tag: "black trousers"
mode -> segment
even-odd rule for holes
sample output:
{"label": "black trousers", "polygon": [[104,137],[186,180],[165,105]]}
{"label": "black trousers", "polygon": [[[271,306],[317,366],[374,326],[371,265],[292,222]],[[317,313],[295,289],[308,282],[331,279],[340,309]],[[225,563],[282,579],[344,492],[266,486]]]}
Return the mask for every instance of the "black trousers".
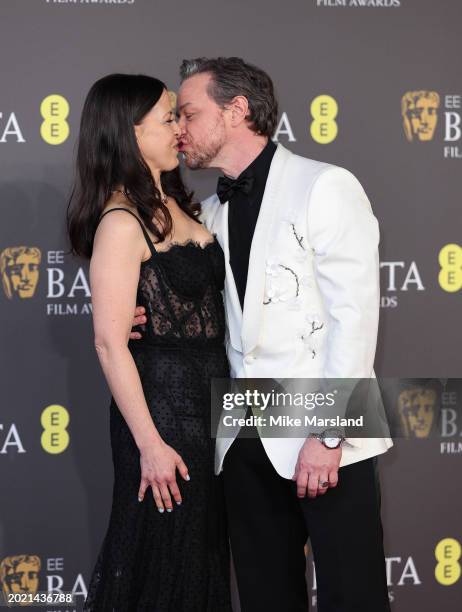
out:
{"label": "black trousers", "polygon": [[316,569],[318,612],[389,612],[380,510],[380,491],[375,459],[368,459],[339,469],[339,484],[321,497],[298,499],[296,493],[296,483],[278,475],[268,458],[259,438],[238,438],[233,443],[225,458],[223,473],[232,553],[235,567],[242,612],[305,612],[309,609],[306,579],[305,543],[310,537]]}

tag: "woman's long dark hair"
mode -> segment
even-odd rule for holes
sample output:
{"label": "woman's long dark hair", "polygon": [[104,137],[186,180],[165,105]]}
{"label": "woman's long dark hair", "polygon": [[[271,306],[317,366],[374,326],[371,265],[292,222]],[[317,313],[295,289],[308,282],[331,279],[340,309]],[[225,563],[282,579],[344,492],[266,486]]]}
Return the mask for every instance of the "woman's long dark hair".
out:
{"label": "woman's long dark hair", "polygon": [[[85,257],[91,257],[94,237],[100,216],[114,189],[121,186],[146,226],[159,242],[163,241],[172,231],[172,219],[167,207],[163,203],[149,168],[142,157],[136,140],[134,128],[158,101],[166,87],[161,81],[152,77],[140,75],[113,74],[100,79],[91,87],[84,104],[81,119],[77,158],[77,176],[67,211],[67,225],[72,253]],[[162,189],[166,195],[171,196],[188,215],[195,219],[200,210],[200,205],[192,203],[193,194],[187,191],[183,183],[179,168],[161,173]],[[154,217],[160,226],[152,222]]]}

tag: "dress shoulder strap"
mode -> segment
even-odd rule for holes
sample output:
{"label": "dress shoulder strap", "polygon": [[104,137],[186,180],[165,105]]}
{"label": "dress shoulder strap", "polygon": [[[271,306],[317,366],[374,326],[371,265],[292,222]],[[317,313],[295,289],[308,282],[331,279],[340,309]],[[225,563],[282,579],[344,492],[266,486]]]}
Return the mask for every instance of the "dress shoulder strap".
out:
{"label": "dress shoulder strap", "polygon": [[123,210],[132,215],[139,223],[144,236],[153,257],[157,252],[144,224],[135,213],[126,208],[120,207],[116,207],[118,208],[113,208],[106,211],[102,214],[98,222],[99,223],[104,216],[109,213],[113,211]]}

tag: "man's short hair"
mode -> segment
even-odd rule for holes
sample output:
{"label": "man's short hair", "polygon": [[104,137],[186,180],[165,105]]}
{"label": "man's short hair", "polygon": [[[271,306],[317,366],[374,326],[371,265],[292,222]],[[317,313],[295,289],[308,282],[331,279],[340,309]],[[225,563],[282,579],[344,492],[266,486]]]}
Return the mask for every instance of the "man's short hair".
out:
{"label": "man's short hair", "polygon": [[181,82],[196,74],[208,73],[212,76],[208,89],[208,94],[220,107],[224,108],[237,96],[246,96],[249,106],[249,127],[257,133],[271,138],[276,128],[278,112],[278,104],[275,96],[273,83],[268,74],[261,69],[237,57],[229,57],[208,58],[184,59],[180,68]]}

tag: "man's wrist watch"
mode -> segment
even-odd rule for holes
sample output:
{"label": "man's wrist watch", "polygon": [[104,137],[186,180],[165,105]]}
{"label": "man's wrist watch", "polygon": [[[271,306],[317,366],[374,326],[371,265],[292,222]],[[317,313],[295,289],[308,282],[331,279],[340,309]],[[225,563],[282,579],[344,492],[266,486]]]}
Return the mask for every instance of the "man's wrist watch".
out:
{"label": "man's wrist watch", "polygon": [[334,429],[327,429],[322,432],[318,433],[313,433],[309,434],[309,437],[318,439],[326,448],[331,449],[336,449],[340,447],[345,438],[342,430]]}

